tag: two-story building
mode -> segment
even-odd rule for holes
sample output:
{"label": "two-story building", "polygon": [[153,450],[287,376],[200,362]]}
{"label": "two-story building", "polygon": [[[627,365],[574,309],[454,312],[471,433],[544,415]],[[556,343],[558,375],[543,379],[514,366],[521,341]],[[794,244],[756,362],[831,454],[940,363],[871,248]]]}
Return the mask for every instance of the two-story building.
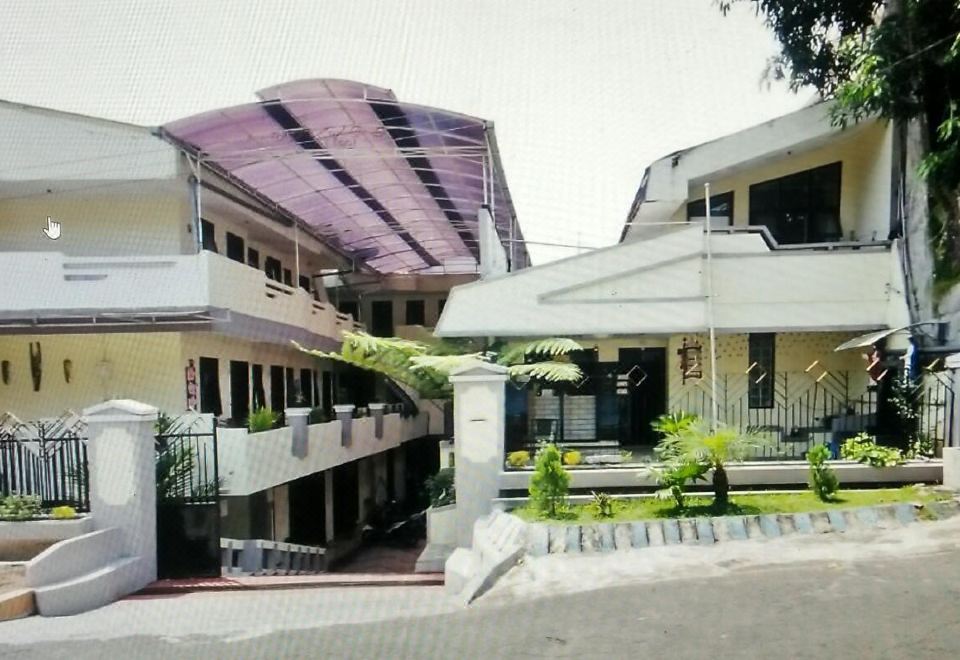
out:
{"label": "two-story building", "polygon": [[647,168],[617,245],[453,289],[437,329],[438,336],[515,337],[572,336],[588,349],[576,357],[588,377],[572,387],[508,387],[508,445],[518,448],[544,437],[587,446],[617,445],[647,450],[657,439],[650,422],[663,413],[684,410],[741,426],[761,427],[777,439],[770,456],[802,456],[812,443],[834,440],[837,434],[862,429],[883,434],[891,415],[889,386],[901,355],[909,346],[909,317],[900,248],[901,174],[892,125],[875,119],[841,130],[830,123],[827,104],[817,104],[766,123],[659,159]]}
{"label": "two-story building", "polygon": [[[190,409],[216,416],[221,427],[220,477],[226,497],[224,535],[323,543],[353,528],[371,504],[402,493],[404,481],[415,487],[435,465],[436,449],[415,441],[442,433],[442,412],[427,405],[387,414],[382,426],[362,419],[353,425],[353,441],[334,442],[334,406],[398,402],[397,393],[366,376],[297,350],[292,341],[313,349],[337,350],[342,332],[367,327],[381,334],[429,334],[451,284],[477,279],[480,265],[480,207],[489,208],[490,227],[519,268],[527,262],[489,121],[399,101],[390,90],[343,80],[303,80],[260,90],[257,102],[218,109],[150,128],[0,101],[0,409],[25,420],[53,417],[109,399],[133,399],[152,404],[172,417]],[[279,413],[290,407],[312,408],[309,460],[291,454],[282,427],[264,444],[245,428],[251,412],[264,407]]]}

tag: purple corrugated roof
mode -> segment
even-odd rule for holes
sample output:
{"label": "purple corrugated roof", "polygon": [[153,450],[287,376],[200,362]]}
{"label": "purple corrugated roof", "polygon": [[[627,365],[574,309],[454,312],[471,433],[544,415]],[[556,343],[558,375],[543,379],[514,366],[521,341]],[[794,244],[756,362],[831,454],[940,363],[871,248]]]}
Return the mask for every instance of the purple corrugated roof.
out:
{"label": "purple corrugated roof", "polygon": [[[484,200],[484,163],[495,172],[487,192],[502,239],[522,240],[510,199],[484,120],[438,109],[399,102],[390,90],[350,81],[321,79],[290,82],[258,91],[259,102],[210,111],[166,124],[163,132],[212,167],[294,215],[312,233],[381,273],[461,272],[476,268],[479,255],[477,213]],[[527,263],[525,246],[517,244],[518,268]]]}

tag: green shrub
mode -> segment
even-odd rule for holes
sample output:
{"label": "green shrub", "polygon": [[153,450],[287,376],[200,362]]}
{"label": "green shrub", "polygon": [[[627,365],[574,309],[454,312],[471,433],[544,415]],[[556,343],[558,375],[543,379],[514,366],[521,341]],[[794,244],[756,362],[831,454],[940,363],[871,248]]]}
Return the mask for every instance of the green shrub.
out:
{"label": "green shrub", "polygon": [[538,512],[551,518],[556,518],[558,513],[566,509],[566,500],[570,480],[570,476],[563,466],[560,452],[555,444],[545,444],[537,451],[535,469],[530,481],[529,491],[530,501],[533,506]]}
{"label": "green shrub", "polygon": [[597,518],[610,518],[614,516],[614,499],[607,493],[591,491],[592,497],[591,507]]}
{"label": "green shrub", "polygon": [[562,453],[562,461],[564,465],[573,466],[578,465],[582,463],[582,455],[580,451],[574,450],[569,450]]}
{"label": "green shrub", "polygon": [[430,501],[430,505],[436,507],[454,503],[456,499],[454,480],[455,475],[454,468],[446,467],[448,468],[441,468],[435,475],[428,477],[425,483],[428,496]]}
{"label": "green shrub", "polygon": [[530,460],[530,455],[529,451],[522,450],[510,452],[507,456],[507,462],[510,467],[517,468],[523,467],[529,464]]}
{"label": "green shrub", "polygon": [[899,449],[878,445],[875,438],[865,433],[861,433],[856,436],[845,441],[841,447],[841,456],[845,459],[855,461],[875,467],[891,467],[904,463],[903,454]]}
{"label": "green shrub", "polygon": [[680,410],[672,413],[668,413],[661,415],[651,423],[652,428],[663,436],[676,435],[685,430],[700,418],[695,414]]}
{"label": "green shrub", "polygon": [[38,496],[22,495],[10,495],[0,501],[0,519],[13,520],[27,520],[39,517],[41,514],[41,501]]}
{"label": "green shrub", "polygon": [[705,479],[705,475],[709,470],[709,466],[703,463],[677,460],[658,466],[647,466],[647,471],[653,475],[660,487],[654,494],[656,498],[661,500],[674,499],[677,509],[683,509],[685,504],[685,490],[687,483]]}
{"label": "green shrub", "polygon": [[72,519],[77,517],[77,512],[72,506],[56,506],[51,511],[52,518],[60,520],[63,519]]}
{"label": "green shrub", "polygon": [[249,416],[248,421],[248,428],[251,433],[266,431],[274,428],[279,416],[269,408],[262,407],[254,410]]}
{"label": "green shrub", "polygon": [[833,500],[839,490],[839,481],[835,472],[826,462],[830,457],[830,449],[821,443],[808,450],[807,457],[810,467],[810,487],[820,500],[825,502]]}

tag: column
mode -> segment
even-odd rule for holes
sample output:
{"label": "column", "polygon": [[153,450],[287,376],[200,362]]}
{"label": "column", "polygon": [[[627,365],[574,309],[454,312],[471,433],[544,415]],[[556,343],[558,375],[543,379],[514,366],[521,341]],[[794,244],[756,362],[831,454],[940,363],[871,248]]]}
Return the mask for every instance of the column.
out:
{"label": "column", "polygon": [[324,472],[324,492],[325,514],[325,538],[328,545],[333,542],[335,537],[334,516],[334,472],[332,468]]}
{"label": "column", "polygon": [[[945,440],[950,439],[952,446],[945,444],[943,451],[943,485],[956,490],[960,490],[960,394],[947,398],[945,406],[952,406],[952,410],[945,409],[944,424],[950,424],[948,429],[945,425],[944,432]],[[948,356],[944,362],[950,374],[953,391],[959,393],[960,381],[960,353]]]}
{"label": "column", "polygon": [[505,385],[508,378],[506,368],[496,364],[477,362],[454,370],[449,378],[454,388],[454,444],[456,472],[455,481],[457,508],[457,542],[459,547],[471,547],[474,521],[491,512],[493,499],[499,496],[499,475],[504,465],[505,411]]}
{"label": "column", "polygon": [[397,446],[393,453],[393,463],[391,467],[394,471],[394,497],[398,502],[402,502],[406,500],[406,448],[404,444]]}

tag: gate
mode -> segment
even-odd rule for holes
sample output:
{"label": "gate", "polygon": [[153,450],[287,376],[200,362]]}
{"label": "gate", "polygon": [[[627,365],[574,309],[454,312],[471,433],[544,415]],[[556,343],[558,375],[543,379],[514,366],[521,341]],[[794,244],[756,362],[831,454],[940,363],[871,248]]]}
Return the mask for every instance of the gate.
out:
{"label": "gate", "polygon": [[219,500],[220,480],[218,472],[216,427],[213,419],[208,416],[190,415],[173,421],[162,417],[158,423],[159,432],[156,436],[157,528],[158,578],[213,577],[220,575],[220,513]]}

